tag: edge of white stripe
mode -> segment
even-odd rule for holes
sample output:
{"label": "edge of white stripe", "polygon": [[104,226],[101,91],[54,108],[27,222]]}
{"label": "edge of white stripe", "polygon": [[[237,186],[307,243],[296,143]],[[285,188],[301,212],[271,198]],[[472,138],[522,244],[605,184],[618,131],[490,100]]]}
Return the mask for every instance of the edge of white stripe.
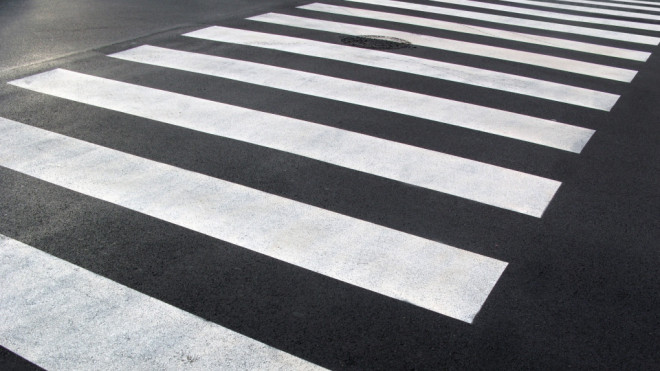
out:
{"label": "edge of white stripe", "polygon": [[38,179],[178,225],[326,276],[466,322],[471,323],[506,267],[507,263],[467,251],[240,185],[121,152],[9,120],[0,118],[0,165]]}
{"label": "edge of white stripe", "polygon": [[0,338],[0,345],[16,353],[43,368],[65,370],[115,369],[119,370],[140,369],[198,369],[202,370],[239,369],[318,370],[323,369],[313,364],[184,311],[20,242],[0,234]]}

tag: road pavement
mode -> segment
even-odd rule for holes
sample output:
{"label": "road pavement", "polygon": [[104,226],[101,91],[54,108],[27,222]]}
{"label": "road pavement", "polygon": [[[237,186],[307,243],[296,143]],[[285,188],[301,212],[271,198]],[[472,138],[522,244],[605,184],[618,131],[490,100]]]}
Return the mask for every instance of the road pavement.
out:
{"label": "road pavement", "polygon": [[423,1],[357,0],[352,1],[162,2],[144,1],[0,2],[0,190],[0,366],[11,369],[189,369],[655,369],[660,363],[658,354],[660,157],[657,122],[660,118],[660,2]]}

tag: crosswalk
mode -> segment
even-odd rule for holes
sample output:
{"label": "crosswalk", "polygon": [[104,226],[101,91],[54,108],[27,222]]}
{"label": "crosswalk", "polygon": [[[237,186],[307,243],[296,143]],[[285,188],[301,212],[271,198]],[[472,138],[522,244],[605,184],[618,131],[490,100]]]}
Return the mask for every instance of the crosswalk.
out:
{"label": "crosswalk", "polygon": [[[580,22],[599,25],[614,26],[640,30],[660,31],[660,25],[651,24],[637,21],[629,21],[590,16],[569,14],[550,11],[547,11],[489,3],[465,0],[430,0],[439,3],[455,5],[463,5],[482,9],[495,10],[550,19]],[[642,20],[658,20],[657,15],[643,14],[628,12],[608,12],[607,10],[599,9],[595,11],[591,10],[590,13],[594,13],[598,15],[614,15],[634,18]]]}
{"label": "crosswalk", "polygon": [[536,66],[593,76],[618,81],[629,82],[635,77],[635,71],[614,67],[540,54],[479,44],[446,39],[424,35],[416,35],[412,33],[344,23],[310,19],[308,18],[276,14],[264,14],[249,19],[261,22],[268,22],[282,25],[343,34],[372,35],[382,35],[407,40],[416,45],[432,48],[498,59]]}
{"label": "crosswalk", "polygon": [[[603,8],[596,8],[581,6],[577,6],[565,4],[557,4],[540,1],[520,0],[502,0],[505,2],[528,5],[538,6],[547,8],[571,10],[589,13],[618,16],[629,17],[637,19],[658,20],[660,19],[660,15],[618,10],[614,10]],[[645,10],[657,11],[657,9],[650,8]],[[595,5],[603,5],[602,3]]]}
{"label": "crosswalk", "polygon": [[[616,103],[617,95],[561,84],[519,76],[465,66],[371,50],[358,50],[349,46],[339,46],[297,38],[253,32],[216,26],[186,34],[188,36],[208,40],[266,48],[315,57],[348,62],[361,65],[415,74],[422,76],[457,82],[562,102],[596,109],[609,110]],[[113,56],[126,59],[128,51]],[[133,52],[131,60],[136,61],[140,56]],[[150,57],[160,61],[157,55]]]}
{"label": "crosswalk", "polygon": [[[19,346],[27,344],[40,348],[39,352],[62,355],[56,360],[32,358],[36,363],[51,369],[161,369],[189,368],[191,364],[200,369],[225,369],[238,367],[248,369],[314,370],[321,368],[157,300],[16,241],[0,235],[0,275],[3,279],[3,288],[0,292],[0,312],[4,322],[12,326],[2,326],[3,346]],[[131,357],[89,357],[90,354],[102,354],[109,348],[117,354],[131,354]],[[76,323],[75,327],[71,326],[70,320],[91,311],[97,316]],[[44,331],[42,323],[49,323]]]}
{"label": "crosswalk", "polygon": [[[657,37],[647,36],[628,32],[616,31],[562,23],[554,23],[550,21],[544,21],[485,13],[472,10],[464,10],[433,4],[421,4],[392,0],[347,0],[349,1],[417,11],[463,18],[467,20],[476,20],[505,25],[512,25],[527,28],[554,31],[579,35],[585,35],[600,38],[652,45],[657,45],[659,40]],[[498,10],[510,11],[515,14],[517,13],[533,15],[537,13],[525,12],[523,8],[510,7],[503,9],[495,5],[489,7],[489,3],[471,2],[445,2],[443,5],[463,5],[470,7]],[[303,8],[314,10],[318,8],[318,4],[311,4]],[[564,18],[561,14],[557,14],[557,19],[576,20],[572,17]],[[360,10],[347,9],[353,14],[361,14]],[[588,22],[585,18],[580,17],[577,22]],[[340,9],[332,7],[332,13]],[[601,25],[610,25],[608,22]],[[652,28],[654,25],[645,25]],[[397,15],[392,19],[398,19]]]}
{"label": "crosswalk", "polygon": [[[650,55],[650,53],[598,44],[589,43],[531,34],[510,31],[489,27],[477,26],[428,18],[377,11],[317,3],[300,6],[301,9],[385,21],[476,35],[552,47],[627,59],[642,61],[646,61]],[[488,17],[478,18],[479,13],[462,12],[451,9],[425,5],[387,0],[375,2],[363,1],[363,3],[387,6],[402,9],[414,10],[443,15],[461,16],[465,13],[465,18],[492,21],[502,20],[504,24],[524,25],[531,26],[523,23],[524,19],[511,19],[504,17]],[[602,30],[603,34],[598,33],[599,29],[574,29],[567,25],[549,24],[556,26],[550,30],[566,32],[573,30],[578,34],[585,32],[589,35],[597,35],[604,38],[609,35],[612,39],[643,43],[658,44],[655,39],[631,34],[609,34]],[[540,30],[546,28],[546,24],[541,24]]]}
{"label": "crosswalk", "polygon": [[[534,0],[452,1],[349,0],[306,4],[292,9],[250,16],[237,26],[216,25],[182,33],[175,43],[138,45],[103,56],[104,63],[166,76],[177,73],[212,86],[250,86],[272,94],[287,94],[320,107],[337,103],[348,112],[364,109],[378,111],[398,126],[399,134],[379,135],[380,126],[366,132],[354,129],[363,118],[357,115],[342,126],[321,115],[297,117],[255,108],[249,101],[231,102],[177,92],[169,88],[97,73],[92,69],[60,67],[7,82],[16,91],[139,122],[152,130],[180,129],[191,135],[220,138],[289,155],[361,176],[418,187],[431,194],[442,194],[460,205],[479,205],[530,220],[541,219],[561,189],[562,180],[537,172],[499,165],[497,161],[420,146],[400,134],[423,124],[439,132],[456,129],[466,138],[497,138],[498,143],[564,154],[576,162],[598,128],[578,120],[588,116],[603,117],[612,110],[660,41],[660,5],[646,1],[571,1],[576,5]],[[0,167],[49,185],[219,241],[304,270],[304,274],[321,277],[468,324],[473,322],[509,265],[505,259],[404,231],[386,223],[370,221],[277,193],[267,187],[255,187],[95,141],[20,120],[0,117]],[[0,280],[7,283],[0,292],[0,345],[47,369],[131,368],[150,369],[316,369],[315,356],[260,341],[170,304],[171,300],[147,294],[33,247],[5,232],[0,220]],[[375,79],[376,71],[408,76],[431,86],[457,86],[473,95],[498,97],[493,101],[461,100],[441,91]],[[346,35],[389,37],[409,41],[415,48],[382,51],[345,45],[339,40]],[[353,80],[324,68],[329,62],[372,72]],[[549,108],[549,114],[539,116],[510,108],[518,101]],[[556,121],[556,110],[581,112],[575,119]],[[305,60],[315,68],[306,70],[287,63]],[[272,62],[239,56],[279,56]],[[110,132],[120,125],[112,120],[102,123]],[[234,55],[226,50],[247,51]],[[233,49],[213,49],[225,45]]]}
{"label": "crosswalk", "polygon": [[[573,3],[592,5],[596,5],[613,8],[628,9],[634,9],[654,11],[656,12],[660,11],[660,8],[657,3],[649,2],[645,4],[653,5],[657,5],[654,7],[620,3],[620,4],[608,2],[595,1],[587,0],[574,0]],[[547,5],[547,3],[541,3],[537,5]],[[644,1],[638,3],[645,3]]]}

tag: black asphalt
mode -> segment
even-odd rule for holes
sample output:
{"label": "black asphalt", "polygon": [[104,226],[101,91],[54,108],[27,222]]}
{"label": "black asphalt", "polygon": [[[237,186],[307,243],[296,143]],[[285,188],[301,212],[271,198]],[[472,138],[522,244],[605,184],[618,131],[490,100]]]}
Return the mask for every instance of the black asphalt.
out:
{"label": "black asphalt", "polygon": [[[82,1],[11,1],[0,1],[0,116],[23,123],[275,194],[508,262],[508,266],[472,325],[322,276],[242,248],[0,167],[0,233],[28,244],[177,307],[329,369],[660,369],[660,64],[660,47],[637,46],[654,53],[646,64],[450,32],[302,11],[293,7],[313,1]],[[561,181],[562,187],[540,219],[285,153],[43,95],[7,85],[7,81],[57,67],[302,119],[501,166]],[[620,94],[621,98],[610,113],[439,80],[262,49],[184,38],[180,34],[214,24],[293,36],[340,44],[342,35],[250,22],[243,18],[273,11],[284,13],[396,29],[537,52],[640,70],[631,85],[506,62],[419,47],[399,49],[390,52],[458,63]],[[254,85],[112,59],[105,55],[143,44],[148,44],[263,63],[448,98],[590,128],[597,131],[580,155],[402,115]],[[35,366],[0,348],[0,368],[27,369]],[[630,48],[631,44],[574,35],[571,39]],[[558,33],[501,25],[496,28],[561,37]],[[335,1],[323,2],[386,11],[380,7]],[[449,17],[425,14],[430,18],[457,21]],[[494,26],[485,22],[460,20],[475,25]],[[421,15],[412,11],[390,10],[402,14]]]}

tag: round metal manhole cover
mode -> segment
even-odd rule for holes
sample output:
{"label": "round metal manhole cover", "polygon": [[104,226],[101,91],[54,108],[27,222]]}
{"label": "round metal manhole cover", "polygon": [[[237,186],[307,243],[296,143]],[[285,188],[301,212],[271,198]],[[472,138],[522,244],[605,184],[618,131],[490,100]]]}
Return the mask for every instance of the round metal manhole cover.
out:
{"label": "round metal manhole cover", "polygon": [[411,48],[414,46],[409,41],[393,37],[373,35],[360,35],[358,36],[347,36],[342,38],[341,42],[347,45],[363,48],[372,49],[394,49]]}

